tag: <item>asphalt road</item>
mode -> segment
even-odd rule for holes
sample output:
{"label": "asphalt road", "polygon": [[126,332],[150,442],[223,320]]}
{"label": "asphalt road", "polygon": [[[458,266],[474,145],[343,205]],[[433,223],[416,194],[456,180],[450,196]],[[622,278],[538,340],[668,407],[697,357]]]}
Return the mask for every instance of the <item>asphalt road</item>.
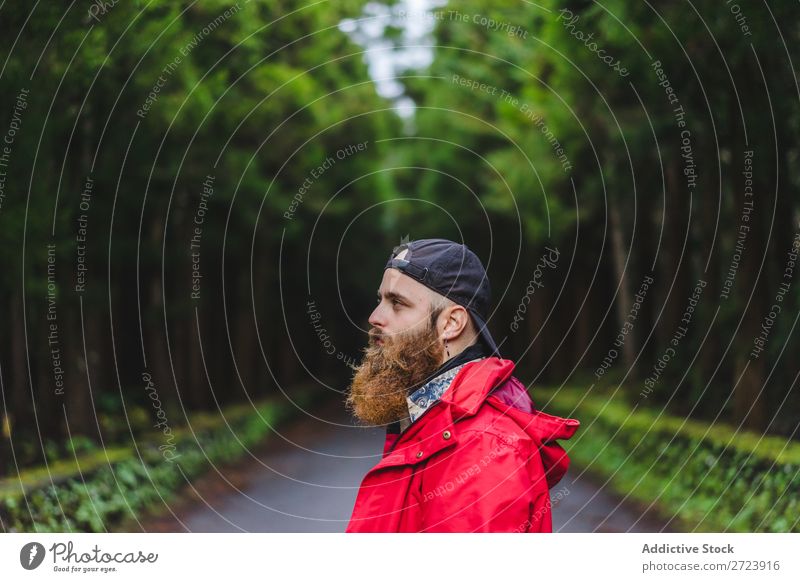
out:
{"label": "asphalt road", "polygon": [[[365,473],[380,460],[384,429],[356,427],[342,406],[336,404],[328,407],[282,428],[254,457],[214,470],[186,486],[175,501],[158,511],[163,515],[126,524],[123,531],[177,532],[342,532],[346,527],[359,485]],[[551,490],[554,532],[647,532],[670,531],[657,516],[642,513],[641,508],[631,503],[621,503],[619,498],[604,489],[602,484],[571,467],[564,479]]]}

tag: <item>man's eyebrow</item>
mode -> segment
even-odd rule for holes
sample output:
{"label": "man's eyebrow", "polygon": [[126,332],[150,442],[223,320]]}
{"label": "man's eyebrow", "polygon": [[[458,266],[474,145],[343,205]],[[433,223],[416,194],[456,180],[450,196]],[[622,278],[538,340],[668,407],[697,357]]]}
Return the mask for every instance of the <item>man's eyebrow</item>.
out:
{"label": "man's eyebrow", "polygon": [[[391,299],[397,299],[403,301],[407,303],[412,303],[408,298],[401,294],[393,291],[389,291],[384,294],[386,298]],[[377,298],[381,298],[380,288],[377,291]]]}

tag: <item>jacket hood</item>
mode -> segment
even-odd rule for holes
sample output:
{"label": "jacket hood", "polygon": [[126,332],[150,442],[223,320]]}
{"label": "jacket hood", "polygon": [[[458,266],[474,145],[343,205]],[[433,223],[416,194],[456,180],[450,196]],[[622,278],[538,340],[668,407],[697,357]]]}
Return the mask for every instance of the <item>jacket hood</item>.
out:
{"label": "jacket hood", "polygon": [[490,357],[464,366],[442,398],[451,404],[454,418],[475,414],[484,401],[496,407],[518,424],[538,447],[549,487],[554,487],[563,477],[569,465],[569,456],[556,441],[570,439],[581,425],[577,419],[557,417],[537,410],[524,385],[512,375],[515,365],[513,361],[495,357]]}

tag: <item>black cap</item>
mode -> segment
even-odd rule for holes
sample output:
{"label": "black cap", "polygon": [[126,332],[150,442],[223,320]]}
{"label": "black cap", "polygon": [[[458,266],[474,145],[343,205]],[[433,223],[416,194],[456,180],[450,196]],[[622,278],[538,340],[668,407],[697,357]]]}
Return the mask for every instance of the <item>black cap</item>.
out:
{"label": "black cap", "polygon": [[422,239],[402,243],[394,248],[385,268],[395,268],[443,296],[466,308],[472,317],[481,338],[493,355],[499,356],[498,348],[488,329],[487,322],[490,307],[491,291],[488,277],[484,267],[477,255],[464,245],[444,239]]}

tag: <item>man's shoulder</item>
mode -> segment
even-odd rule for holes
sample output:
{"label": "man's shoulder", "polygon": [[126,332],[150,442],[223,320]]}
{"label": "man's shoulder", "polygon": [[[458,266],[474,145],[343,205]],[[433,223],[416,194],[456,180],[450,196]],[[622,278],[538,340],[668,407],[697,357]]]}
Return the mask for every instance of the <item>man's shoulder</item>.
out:
{"label": "man's shoulder", "polygon": [[511,377],[502,384],[490,392],[486,399],[495,398],[505,406],[498,406],[485,401],[476,414],[460,421],[462,433],[482,433],[485,439],[491,440],[496,439],[517,444],[530,441],[530,437],[514,418],[504,410],[504,407],[512,407],[529,414],[534,410],[533,403],[524,386],[518,379]]}

